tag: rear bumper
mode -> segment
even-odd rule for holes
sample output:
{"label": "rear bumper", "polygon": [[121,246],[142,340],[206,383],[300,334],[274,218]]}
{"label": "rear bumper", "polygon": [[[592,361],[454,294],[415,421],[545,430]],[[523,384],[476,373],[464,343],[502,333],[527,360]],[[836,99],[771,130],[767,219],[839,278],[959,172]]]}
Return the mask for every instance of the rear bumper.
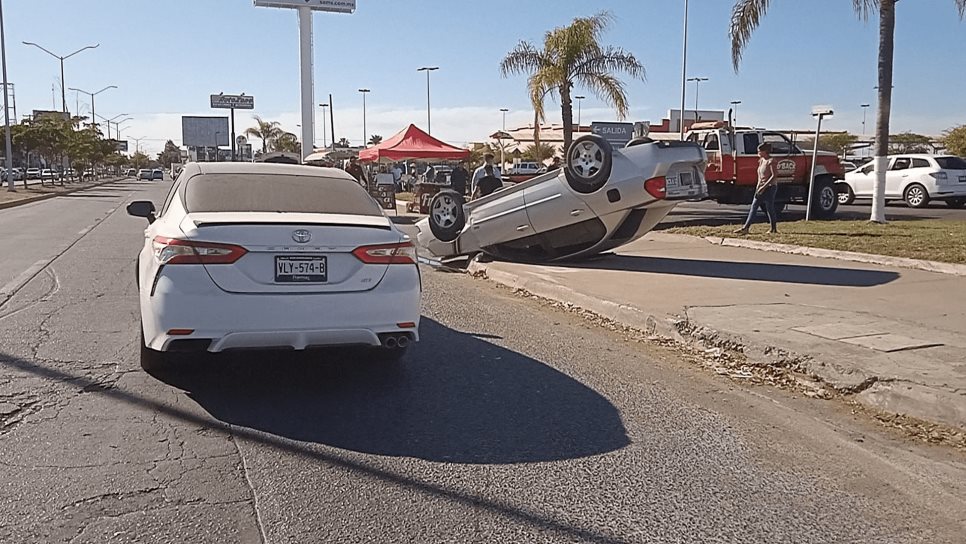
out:
{"label": "rear bumper", "polygon": [[[171,267],[162,274],[153,296],[141,292],[142,325],[146,344],[154,350],[166,351],[185,340],[210,340],[206,351],[215,352],[231,349],[262,348],[289,348],[299,350],[311,347],[350,345],[379,346],[381,334],[410,334],[412,341],[418,341],[421,294],[417,267],[413,266],[391,266],[378,286],[368,291],[344,293],[304,294],[249,294],[227,293],[217,288],[200,267],[186,266],[177,272]],[[192,329],[191,335],[168,335],[171,329]],[[405,323],[414,323],[415,327],[400,327]],[[178,285],[191,285],[191,289],[181,289]],[[199,279],[198,272],[205,276]]]}
{"label": "rear bumper", "polygon": [[961,197],[966,197],[966,183],[962,183],[961,186],[957,185],[939,185],[935,187],[935,191],[930,193],[930,197],[934,199],[954,198]]}

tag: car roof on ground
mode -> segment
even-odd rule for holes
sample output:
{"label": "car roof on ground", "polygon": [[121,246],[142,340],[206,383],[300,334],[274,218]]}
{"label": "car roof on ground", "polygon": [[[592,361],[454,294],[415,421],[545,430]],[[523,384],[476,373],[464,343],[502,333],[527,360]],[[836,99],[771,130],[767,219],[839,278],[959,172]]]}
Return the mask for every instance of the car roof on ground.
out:
{"label": "car roof on ground", "polygon": [[189,163],[185,165],[184,170],[189,176],[196,173],[203,174],[231,174],[242,175],[246,174],[265,175],[284,175],[301,176],[324,177],[341,179],[354,180],[349,174],[339,168],[333,168],[272,163],[225,162],[221,163],[209,163]]}

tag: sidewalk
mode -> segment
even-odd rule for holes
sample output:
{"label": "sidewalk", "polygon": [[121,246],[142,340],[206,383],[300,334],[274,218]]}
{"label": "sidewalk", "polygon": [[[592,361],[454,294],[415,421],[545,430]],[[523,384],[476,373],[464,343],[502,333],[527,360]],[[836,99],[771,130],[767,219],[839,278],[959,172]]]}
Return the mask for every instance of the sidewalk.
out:
{"label": "sidewalk", "polygon": [[622,324],[657,336],[737,347],[750,359],[794,368],[863,403],[888,411],[966,429],[966,278],[921,271],[714,245],[697,238],[656,232],[609,255],[587,262],[537,266],[498,262],[472,265],[471,271],[483,271],[496,282],[598,313]]}

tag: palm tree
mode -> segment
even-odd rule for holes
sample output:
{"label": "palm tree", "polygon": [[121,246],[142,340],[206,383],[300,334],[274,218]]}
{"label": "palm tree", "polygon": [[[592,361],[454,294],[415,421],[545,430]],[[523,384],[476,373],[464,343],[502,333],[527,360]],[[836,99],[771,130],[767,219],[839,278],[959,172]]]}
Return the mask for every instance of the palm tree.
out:
{"label": "palm tree", "polygon": [[278,152],[301,153],[301,146],[296,135],[292,133],[282,131],[277,137],[272,140],[272,150]]}
{"label": "palm tree", "polygon": [[262,154],[267,153],[269,145],[282,135],[284,131],[281,128],[279,122],[275,121],[268,122],[263,120],[260,116],[255,115],[254,118],[258,126],[246,129],[245,134],[252,137],[259,138],[262,142]]}
{"label": "palm tree", "polygon": [[383,137],[381,135],[375,134],[370,137],[370,138],[368,142],[368,145],[374,145],[372,146],[378,145],[383,141]]}
{"label": "palm tree", "polygon": [[[851,0],[856,14],[863,20],[867,20],[870,14],[878,8],[879,16],[878,94],[875,140],[875,169],[874,196],[870,220],[877,223],[885,223],[885,184],[888,151],[893,77],[896,0]],[[771,0],[736,0],[733,10],[730,33],[732,42],[732,57],[734,69],[738,71],[742,54],[753,32],[758,26],[769,5]],[[966,16],[966,0],[954,0],[960,19]]]}
{"label": "palm tree", "polygon": [[645,80],[645,67],[630,53],[618,47],[601,45],[599,41],[601,34],[611,22],[613,18],[609,12],[601,12],[593,16],[574,19],[569,26],[554,29],[545,33],[543,47],[539,49],[529,42],[521,41],[501,62],[501,71],[504,77],[512,74],[529,73],[528,88],[537,122],[544,118],[543,101],[548,94],[560,97],[564,133],[564,150],[568,149],[572,140],[573,120],[571,91],[577,86],[587,88],[603,101],[616,109],[619,118],[623,120],[627,116],[629,109],[624,83],[615,76],[614,72],[624,72],[636,79]]}

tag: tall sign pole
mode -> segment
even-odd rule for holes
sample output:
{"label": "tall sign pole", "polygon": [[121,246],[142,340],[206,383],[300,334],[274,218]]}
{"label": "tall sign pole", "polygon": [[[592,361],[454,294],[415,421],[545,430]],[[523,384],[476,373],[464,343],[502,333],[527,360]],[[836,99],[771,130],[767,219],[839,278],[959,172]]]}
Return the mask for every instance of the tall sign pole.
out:
{"label": "tall sign pole", "polygon": [[7,190],[12,192],[15,190],[14,183],[14,176],[12,170],[12,153],[11,132],[8,101],[9,97],[5,42],[5,30],[4,25],[2,0],[0,0],[0,57],[2,57],[2,79],[4,96],[3,101],[4,109],[5,137],[5,164],[7,180]]}
{"label": "tall sign pole", "polygon": [[241,109],[250,110],[254,109],[254,96],[248,96],[244,93],[237,95],[227,95],[223,93],[210,95],[210,102],[211,108],[230,109],[231,156],[232,162],[236,162],[237,152],[235,125],[235,109]]}
{"label": "tall sign pole", "polygon": [[314,140],[314,106],[313,55],[313,36],[312,11],[320,11],[342,13],[353,13],[356,8],[356,0],[254,0],[254,6],[259,7],[289,8],[298,10],[300,51],[301,103],[302,161],[313,152]]}

